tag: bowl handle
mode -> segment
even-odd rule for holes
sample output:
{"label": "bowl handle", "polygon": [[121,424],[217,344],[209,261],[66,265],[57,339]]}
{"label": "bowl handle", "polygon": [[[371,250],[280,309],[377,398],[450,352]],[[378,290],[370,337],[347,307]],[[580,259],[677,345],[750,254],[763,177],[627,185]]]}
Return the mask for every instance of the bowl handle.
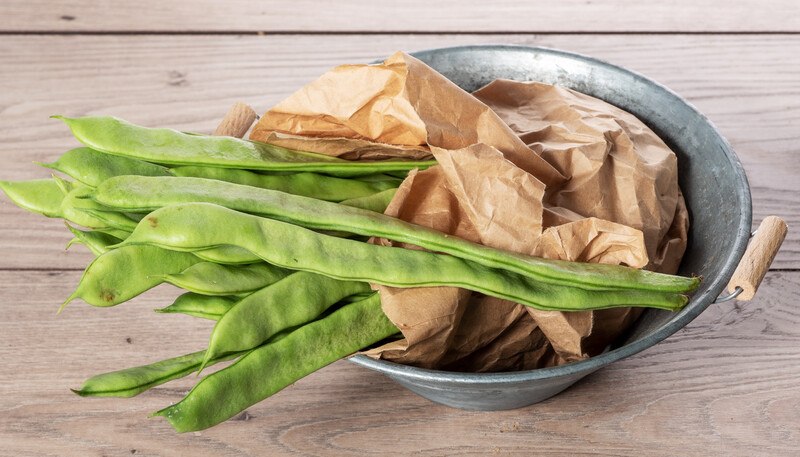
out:
{"label": "bowl handle", "polygon": [[238,138],[243,138],[253,123],[258,117],[255,111],[248,105],[243,103],[237,102],[230,109],[212,134],[216,136],[230,136]]}
{"label": "bowl handle", "polygon": [[774,216],[769,216],[763,219],[758,229],[753,234],[748,246],[729,282],[727,288],[730,294],[716,300],[716,303],[730,300],[736,298],[747,302],[752,299],[769,268],[786,236],[788,229],[787,225],[781,218]]}

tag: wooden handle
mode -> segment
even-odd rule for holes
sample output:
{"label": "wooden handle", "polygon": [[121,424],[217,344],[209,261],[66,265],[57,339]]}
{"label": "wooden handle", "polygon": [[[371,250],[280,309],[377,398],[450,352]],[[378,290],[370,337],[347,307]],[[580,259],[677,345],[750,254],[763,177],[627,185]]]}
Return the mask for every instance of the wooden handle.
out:
{"label": "wooden handle", "polygon": [[727,287],[731,293],[739,286],[743,291],[736,299],[746,301],[752,299],[784,240],[788,230],[787,224],[781,218],[774,216],[768,216],[762,221],[745,252]]}
{"label": "wooden handle", "polygon": [[232,106],[213,133],[216,136],[230,136],[238,138],[243,138],[257,117],[256,113],[249,105],[238,102]]}

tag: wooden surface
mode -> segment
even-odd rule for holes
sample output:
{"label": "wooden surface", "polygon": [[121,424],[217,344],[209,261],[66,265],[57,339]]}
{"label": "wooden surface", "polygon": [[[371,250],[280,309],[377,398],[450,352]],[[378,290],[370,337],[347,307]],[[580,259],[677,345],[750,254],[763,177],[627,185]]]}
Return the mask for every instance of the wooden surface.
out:
{"label": "wooden surface", "polygon": [[[76,143],[51,115],[113,114],[143,124],[210,132],[234,101],[245,101],[261,112],[335,64],[369,61],[394,51],[477,43],[506,43],[549,46],[589,54],[644,73],[688,98],[721,129],[741,158],[751,183],[756,224],[769,213],[781,216],[790,224],[790,234],[753,302],[713,305],[683,330],[649,350],[608,367],[551,400],[521,410],[490,413],[467,412],[435,405],[402,389],[381,376],[341,361],[299,382],[233,420],[205,432],[176,435],[164,420],[147,418],[147,413],[180,399],[194,380],[179,380],[132,399],[82,399],[68,391],[90,375],[203,348],[211,327],[207,321],[152,313],[176,294],[165,286],[121,307],[100,309],[76,302],[57,318],[54,311],[71,290],[90,256],[83,248],[62,251],[69,237],[60,222],[28,214],[0,199],[0,456],[194,455],[633,455],[800,455],[800,236],[794,229],[800,222],[800,45],[798,3],[790,1],[672,2],[592,1],[479,3],[405,2],[402,7],[351,1],[317,6],[308,1],[272,5],[268,2],[120,2],[5,0],[0,9],[0,180],[48,176],[30,162],[51,160]],[[620,31],[700,32],[704,34],[608,34]],[[746,34],[737,32],[790,32],[778,34]],[[361,34],[388,31],[424,33]]]}
{"label": "wooden surface", "polygon": [[795,32],[800,31],[800,4],[793,0],[671,0],[541,0],[534,2],[506,0],[483,2],[408,0],[401,2],[366,0],[341,0],[331,3],[312,0],[277,1],[227,0],[197,0],[190,2],[178,0],[141,0],[134,2],[111,2],[99,0],[4,0],[0,5],[0,27],[5,30],[22,31],[118,32],[122,31],[195,32],[320,32],[496,32],[504,33],[583,32]]}

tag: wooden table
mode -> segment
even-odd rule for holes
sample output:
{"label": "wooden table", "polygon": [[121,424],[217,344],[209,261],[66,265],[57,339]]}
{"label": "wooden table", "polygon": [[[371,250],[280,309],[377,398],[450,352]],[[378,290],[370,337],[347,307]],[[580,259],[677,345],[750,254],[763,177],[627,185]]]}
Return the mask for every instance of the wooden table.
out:
{"label": "wooden table", "polygon": [[[147,418],[148,413],[178,400],[194,379],[164,385],[134,399],[82,399],[68,391],[93,374],[203,348],[211,326],[195,319],[152,313],[176,293],[164,287],[115,309],[96,309],[76,302],[57,318],[55,311],[74,285],[91,255],[79,248],[63,252],[69,237],[60,222],[24,213],[2,197],[0,207],[0,454],[9,456],[202,455],[633,455],[800,455],[800,232],[792,230],[754,302],[714,305],[684,329],[653,348],[596,373],[555,398],[524,409],[501,412],[466,412],[433,404],[402,389],[381,376],[345,362],[336,363],[299,382],[235,419],[204,432],[176,435],[164,420]],[[147,125],[209,132],[233,101],[246,101],[262,111],[336,64],[368,61],[395,51],[478,43],[506,43],[547,46],[589,54],[643,73],[679,92],[715,122],[739,154],[750,178],[756,223],[769,213],[784,217],[792,227],[800,223],[800,4],[792,1],[639,0],[510,2],[408,1],[382,6],[376,1],[284,2],[142,0],[135,2],[4,0],[0,6],[0,177],[8,180],[48,176],[30,161],[48,161],[76,143],[61,123],[47,119],[50,114],[112,114]]]}

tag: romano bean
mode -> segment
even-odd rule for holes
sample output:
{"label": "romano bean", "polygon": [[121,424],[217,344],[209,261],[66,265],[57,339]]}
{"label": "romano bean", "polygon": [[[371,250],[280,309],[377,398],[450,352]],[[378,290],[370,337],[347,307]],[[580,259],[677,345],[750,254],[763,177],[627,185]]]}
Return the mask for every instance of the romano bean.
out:
{"label": "romano bean", "polygon": [[181,401],[153,414],[165,417],[178,432],[185,432],[205,429],[231,418],[246,408],[272,395],[309,374],[333,362],[390,336],[398,331],[381,310],[379,295],[375,294],[370,298],[343,306],[325,317],[300,327],[276,341],[265,344],[245,354],[233,364],[202,379]]}
{"label": "romano bean", "polygon": [[240,247],[234,246],[216,246],[204,250],[196,251],[195,255],[199,258],[205,261],[227,265],[243,265],[257,263],[261,263],[262,259],[248,251]]}
{"label": "romano bean", "polygon": [[160,313],[178,313],[211,320],[217,321],[239,301],[242,297],[230,296],[210,296],[188,292],[181,295],[170,305],[164,308],[154,310]]}
{"label": "romano bean", "polygon": [[255,187],[269,189],[329,201],[338,202],[344,200],[370,196],[376,193],[397,187],[401,183],[400,179],[370,182],[353,179],[344,179],[311,172],[302,172],[284,175],[261,174],[245,170],[225,168],[190,166],[172,168],[174,175],[181,177],[193,177],[217,180]]}
{"label": "romano bean", "polygon": [[[135,396],[154,387],[175,379],[179,379],[197,371],[202,361],[205,351],[196,352],[150,364],[97,375],[86,380],[80,389],[71,389],[74,393],[86,397],[118,397],[127,398]],[[242,354],[232,354],[208,363],[216,363],[235,358]]]}
{"label": "romano bean", "polygon": [[208,203],[191,203],[164,207],[149,214],[122,245],[150,244],[180,251],[194,251],[221,245],[240,246],[274,265],[290,269],[308,271],[339,279],[369,282],[398,287],[455,286],[509,300],[539,309],[570,311],[628,306],[646,306],[674,310],[681,309],[689,299],[684,295],[668,292],[617,289],[590,290],[563,284],[552,284],[506,271],[491,268],[446,254],[374,245],[325,235],[287,223],[246,214]]}
{"label": "romano bean", "polygon": [[99,203],[124,211],[147,211],[173,204],[192,202],[208,202],[245,212],[252,213],[318,230],[331,230],[385,238],[417,245],[432,251],[446,253],[491,267],[507,270],[549,283],[570,285],[587,289],[624,289],[675,292],[685,292],[693,290],[698,285],[699,279],[668,275],[619,266],[569,262],[545,259],[494,249],[371,211],[265,189],[257,189],[230,183],[194,178],[161,178],[127,176],[109,179],[92,193]]}
{"label": "romano bean", "polygon": [[62,307],[74,299],[79,298],[92,305],[102,307],[112,306],[126,301],[162,283],[165,275],[183,271],[201,260],[189,252],[171,252],[156,246],[142,245],[124,245],[110,250],[94,259],[85,270],[75,291],[66,301]]}
{"label": "romano bean", "polygon": [[76,212],[80,212],[103,224],[108,228],[123,231],[132,231],[136,226],[143,215],[130,215],[104,209],[90,207],[86,202],[95,203],[91,200],[77,199],[73,201],[72,209],[74,218]]}
{"label": "romano bean", "polygon": [[83,187],[82,184],[69,181],[55,175],[52,175],[52,178],[55,182],[61,191],[64,196],[65,196],[72,192],[74,189]]}
{"label": "romano bean", "polygon": [[184,133],[169,129],[151,129],[135,125],[113,117],[93,117],[69,118],[53,116],[64,121],[77,139],[90,148],[110,154],[134,158],[154,163],[180,165],[194,165],[261,170],[321,172],[341,176],[353,176],[383,172],[406,171],[415,168],[425,168],[435,165],[436,161],[405,161],[391,160],[371,162],[361,161],[348,161],[320,154],[291,150],[272,145],[223,136],[208,136]]}
{"label": "romano bean", "polygon": [[211,360],[223,354],[251,349],[261,344],[280,331],[309,322],[317,318],[332,305],[351,295],[370,292],[370,286],[364,282],[342,281],[316,274],[305,272],[296,272],[244,298],[233,306],[217,323],[212,332],[205,360]]}
{"label": "romano bean", "polygon": [[381,213],[385,211],[392,199],[396,193],[397,189],[390,189],[365,197],[350,199],[339,202],[343,205],[370,211]]}
{"label": "romano bean", "polygon": [[66,223],[68,229],[72,232],[75,237],[74,240],[76,240],[87,247],[96,257],[108,251],[110,246],[115,245],[123,241],[121,239],[109,234],[97,231],[82,231]]}
{"label": "romano bean", "polygon": [[37,179],[36,180],[20,181],[0,181],[0,189],[18,206],[29,211],[53,218],[62,217],[61,207],[61,203],[64,198],[64,194],[54,179]]}
{"label": "romano bean", "polygon": [[191,292],[206,295],[235,295],[253,292],[276,282],[280,280],[292,272],[263,262],[240,266],[219,264],[211,262],[199,262],[179,273],[164,276],[164,281]]}
{"label": "romano bean", "polygon": [[110,177],[124,175],[157,176],[171,176],[170,170],[166,167],[130,158],[106,154],[86,147],[81,147],[70,150],[61,155],[54,163],[41,163],[40,165],[65,174],[89,186],[95,187]]}
{"label": "romano bean", "polygon": [[[98,208],[103,207],[94,201],[85,197],[86,188],[82,187],[77,187],[64,196],[61,202],[61,217],[70,222],[87,228],[101,230],[117,230],[117,228],[109,225],[108,221],[95,216],[88,211],[91,207]],[[128,231],[133,230],[130,227]]]}

